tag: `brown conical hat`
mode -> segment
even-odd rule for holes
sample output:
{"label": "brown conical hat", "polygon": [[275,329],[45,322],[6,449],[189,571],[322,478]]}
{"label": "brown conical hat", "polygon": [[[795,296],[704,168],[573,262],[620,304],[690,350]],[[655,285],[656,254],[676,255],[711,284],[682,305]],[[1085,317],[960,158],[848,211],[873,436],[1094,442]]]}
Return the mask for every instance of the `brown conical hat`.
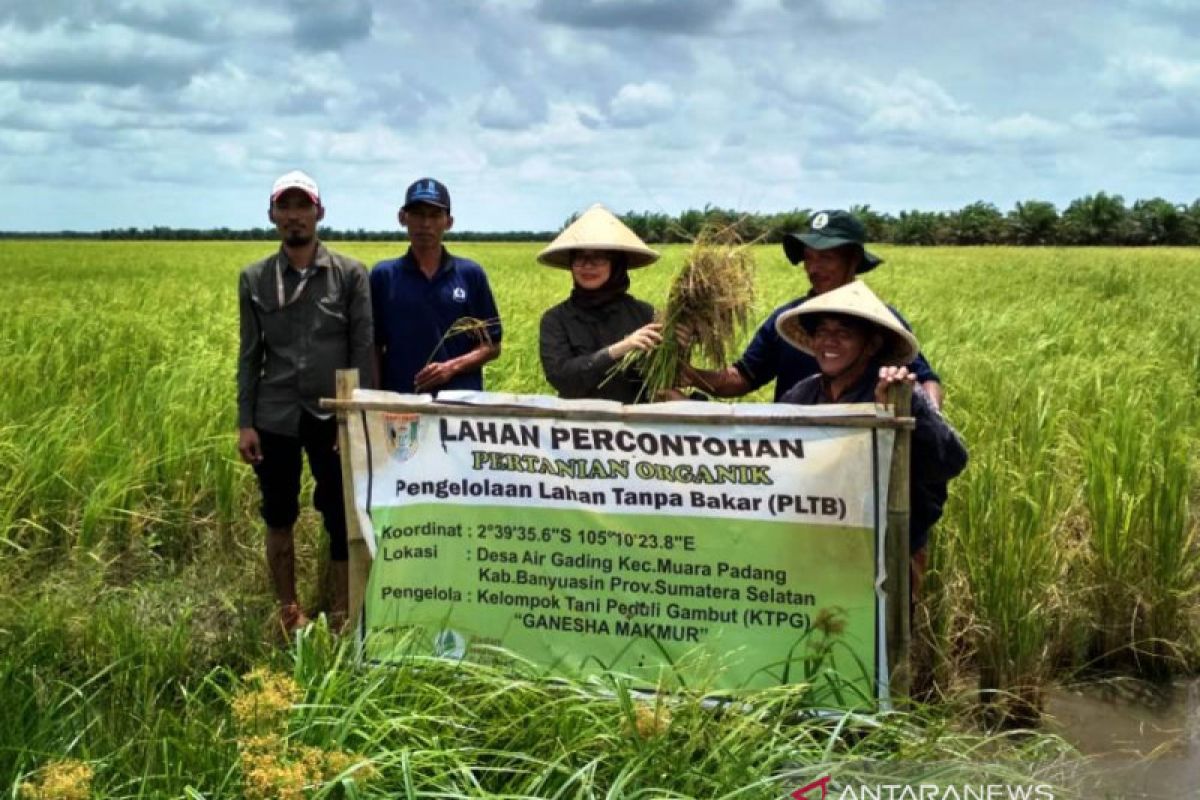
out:
{"label": "brown conical hat", "polygon": [[911,363],[919,352],[919,343],[915,336],[907,330],[891,310],[861,281],[857,280],[843,286],[812,298],[780,315],[776,322],[776,330],[789,344],[811,355],[815,355],[810,336],[805,324],[820,314],[837,314],[864,319],[885,334],[885,345],[876,358],[885,365],[906,365]]}
{"label": "brown conical hat", "polygon": [[544,265],[570,269],[571,251],[582,249],[618,251],[627,254],[627,267],[631,269],[647,266],[659,259],[659,254],[647,246],[639,237],[608,209],[596,203],[560,233],[554,241],[538,254],[537,260]]}

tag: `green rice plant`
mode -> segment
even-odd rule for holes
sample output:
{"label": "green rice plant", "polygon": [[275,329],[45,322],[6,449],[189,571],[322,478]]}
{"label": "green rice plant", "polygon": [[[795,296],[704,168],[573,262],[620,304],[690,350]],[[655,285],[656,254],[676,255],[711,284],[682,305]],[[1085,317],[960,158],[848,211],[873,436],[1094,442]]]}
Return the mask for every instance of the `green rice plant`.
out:
{"label": "green rice plant", "polygon": [[[638,718],[663,719],[625,684],[575,681],[550,689],[515,658],[490,667],[414,662],[403,669],[362,672],[332,654],[293,656],[268,646],[265,631],[272,611],[262,566],[254,477],[233,450],[237,271],[274,248],[269,243],[161,243],[0,241],[0,277],[10,289],[0,331],[0,708],[0,786],[8,789],[71,757],[94,768],[93,793],[109,797],[234,797],[240,789],[239,753],[228,700],[244,674],[259,665],[292,671],[305,692],[288,723],[295,744],[366,755],[381,774],[373,791],[388,796],[620,796],[779,797],[786,776],[866,759],[939,758],[961,762],[983,750],[1026,752],[1018,741],[970,734],[971,716],[958,704],[883,719],[847,715],[842,723],[802,717],[819,685],[790,685],[756,695],[741,714],[691,684],[668,705],[671,720],[660,735],[634,735]],[[946,387],[946,414],[964,434],[972,459],[931,539],[932,570],[926,588],[939,686],[976,680],[1003,703],[1036,701],[1036,687],[1113,652],[1109,666],[1145,676],[1194,668],[1199,659],[1193,463],[1200,413],[1200,325],[1194,249],[878,248],[888,262],[865,280],[907,316]],[[449,248],[482,263],[489,275],[505,329],[503,356],[485,367],[486,387],[500,391],[550,393],[537,357],[538,319],[570,289],[535,264],[536,245],[471,243]],[[745,321],[756,322],[808,289],[775,245],[763,245],[738,290],[757,287]],[[667,311],[674,277],[689,257],[689,247],[667,245],[659,268],[634,271],[632,292]],[[317,517],[306,509],[298,529],[301,572],[310,568],[319,539]],[[397,243],[337,243],[335,248],[369,263],[396,254]],[[745,328],[727,340],[726,361],[752,334]],[[770,385],[746,399],[769,400]]]}
{"label": "green rice plant", "polygon": [[[91,767],[93,796],[111,798],[157,797],[298,796],[474,797],[775,798],[795,787],[793,777],[813,769],[852,773],[857,763],[926,758],[957,762],[964,768],[990,737],[956,731],[935,709],[876,717],[848,713],[831,719],[803,714],[812,689],[800,683],[753,694],[733,703],[698,688],[656,696],[634,691],[628,678],[611,673],[585,680],[544,681],[540,668],[499,652],[493,665],[414,656],[396,668],[359,668],[351,642],[335,638],[321,623],[306,632],[291,652],[267,649],[223,630],[234,650],[205,654],[195,646],[203,632],[197,609],[184,614],[184,581],[147,584],[144,590],[106,590],[101,575],[71,572],[16,604],[0,605],[0,701],[9,713],[0,716],[0,785],[7,793],[71,759]],[[1017,770],[1030,745],[996,739],[989,757],[991,771]],[[258,587],[222,580],[226,594],[254,593]],[[1055,737],[1034,737],[1045,752],[1066,753]],[[78,590],[63,599],[59,583]]]}
{"label": "green rice plant", "polygon": [[1198,560],[1195,522],[1191,519],[1189,448],[1179,435],[1184,413],[1168,402],[1161,401],[1157,410],[1136,393],[1119,398],[1100,412],[1097,425],[1089,429],[1085,447],[1085,495],[1090,524],[1088,572],[1095,587],[1093,606],[1095,637],[1090,651],[1098,667],[1135,663],[1143,674],[1162,677],[1181,661],[1180,644],[1185,635],[1186,603],[1195,597]]}
{"label": "green rice plant", "polygon": [[1150,643],[1143,659],[1139,650],[1139,672],[1162,677],[1176,671],[1188,659],[1183,647],[1189,633],[1187,622],[1189,608],[1194,607],[1200,570],[1200,554],[1197,550],[1197,527],[1191,513],[1190,496],[1192,485],[1192,473],[1189,455],[1191,449],[1178,435],[1179,426],[1172,424],[1179,415],[1174,406],[1157,416],[1161,423],[1153,427],[1148,446],[1151,460],[1148,492],[1147,523],[1149,539],[1147,573],[1149,577],[1145,594],[1145,638]]}
{"label": "green rice plant", "polygon": [[1040,707],[1041,690],[1047,679],[1060,602],[1054,590],[1064,572],[1059,537],[1067,499],[1065,490],[1052,478],[1060,464],[1056,452],[1057,425],[1048,394],[1021,384],[1003,384],[998,381],[992,386],[1002,395],[1008,415],[1002,420],[1010,435],[983,452],[976,448],[967,471],[959,480],[961,504],[954,520],[959,538],[959,563],[964,571],[975,635],[974,649],[980,688],[986,699],[994,700],[1010,689],[1017,693],[1017,706],[999,710],[1023,720]]}

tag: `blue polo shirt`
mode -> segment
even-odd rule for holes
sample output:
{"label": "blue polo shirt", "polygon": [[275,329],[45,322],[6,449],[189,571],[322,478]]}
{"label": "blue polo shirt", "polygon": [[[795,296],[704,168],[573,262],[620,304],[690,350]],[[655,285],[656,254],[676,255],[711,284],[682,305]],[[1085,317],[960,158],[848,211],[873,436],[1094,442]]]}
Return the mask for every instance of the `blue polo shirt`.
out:
{"label": "blue polo shirt", "polygon": [[[475,261],[454,256],[443,249],[441,264],[432,278],[425,278],[410,250],[403,257],[379,262],[369,274],[376,345],[383,348],[381,385],[383,389],[405,393],[414,392],[414,377],[427,363],[445,361],[465,354],[478,347],[478,339],[470,333],[445,334],[458,319],[468,317],[488,321],[492,343],[499,344],[501,337],[499,315],[484,270]],[[481,369],[458,375],[438,389],[483,390],[482,373]]]}
{"label": "blue polo shirt", "polygon": [[[801,380],[821,372],[815,358],[792,346],[777,333],[776,324],[778,317],[787,311],[800,305],[815,295],[811,291],[807,294],[776,308],[758,330],[741,357],[734,366],[755,390],[775,379],[774,401],[778,402],[785,393]],[[922,354],[918,353],[917,357],[908,368],[916,374],[918,382],[936,381],[940,383],[940,379]],[[908,331],[912,330],[906,319],[894,308],[889,305],[889,309]]]}

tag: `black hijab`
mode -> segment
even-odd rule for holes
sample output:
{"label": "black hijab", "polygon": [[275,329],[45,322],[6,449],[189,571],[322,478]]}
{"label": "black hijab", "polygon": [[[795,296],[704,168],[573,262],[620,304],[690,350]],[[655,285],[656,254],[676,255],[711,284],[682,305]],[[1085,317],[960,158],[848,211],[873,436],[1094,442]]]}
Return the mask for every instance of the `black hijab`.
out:
{"label": "black hijab", "polygon": [[573,286],[570,297],[570,301],[579,308],[591,310],[607,305],[627,293],[630,286],[627,264],[627,259],[625,253],[616,251],[609,251],[611,258],[610,274],[607,280],[602,286],[592,289],[586,289],[580,286],[573,280]]}

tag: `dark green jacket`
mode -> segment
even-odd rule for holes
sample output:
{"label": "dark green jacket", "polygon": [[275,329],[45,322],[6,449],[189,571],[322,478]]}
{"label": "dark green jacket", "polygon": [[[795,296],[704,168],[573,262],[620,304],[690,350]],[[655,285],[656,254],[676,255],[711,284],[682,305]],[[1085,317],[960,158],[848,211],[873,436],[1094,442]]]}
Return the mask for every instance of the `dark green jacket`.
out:
{"label": "dark green jacket", "polygon": [[[331,414],[319,408],[318,399],[336,395],[335,370],[357,367],[362,387],[371,387],[373,374],[371,306],[366,268],[360,262],[333,252],[318,244],[311,275],[299,296],[290,301],[302,278],[288,263],[283,250],[244,269],[239,276],[240,343],[237,374],[239,427],[253,427],[284,435],[297,435],[302,410],[325,418]],[[284,283],[284,304],[280,304],[276,275],[278,267]]]}

